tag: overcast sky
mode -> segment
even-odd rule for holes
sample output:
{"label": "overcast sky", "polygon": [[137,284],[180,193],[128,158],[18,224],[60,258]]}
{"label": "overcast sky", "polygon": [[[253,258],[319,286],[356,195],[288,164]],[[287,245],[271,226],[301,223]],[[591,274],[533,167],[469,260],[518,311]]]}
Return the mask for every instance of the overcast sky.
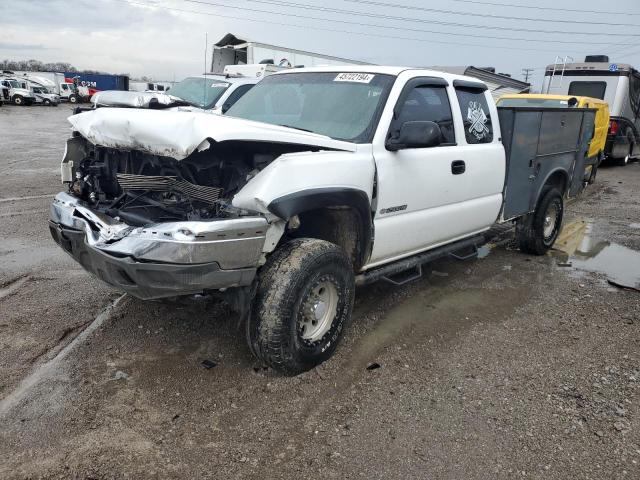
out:
{"label": "overcast sky", "polygon": [[[521,79],[521,68],[535,67],[534,88],[540,86],[544,66],[554,61],[556,55],[569,55],[580,61],[587,53],[610,54],[612,61],[640,64],[640,0],[534,0],[201,0],[0,0],[0,58],[68,62],[81,69],[91,69],[171,80],[203,72],[205,32],[211,45],[229,31],[242,38],[381,64],[406,65],[459,65],[492,66]],[[596,13],[608,7],[617,14]],[[556,9],[579,10],[575,12]]]}

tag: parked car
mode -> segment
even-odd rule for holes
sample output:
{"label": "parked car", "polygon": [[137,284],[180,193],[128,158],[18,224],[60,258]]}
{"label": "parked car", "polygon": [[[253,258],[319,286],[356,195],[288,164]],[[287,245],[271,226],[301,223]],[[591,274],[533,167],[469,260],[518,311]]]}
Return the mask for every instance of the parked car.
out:
{"label": "parked car", "polygon": [[52,106],[57,106],[60,102],[60,96],[56,94],[52,93],[45,87],[32,85],[29,89],[33,95],[35,99],[35,104],[40,104]]}
{"label": "parked car", "polygon": [[512,106],[562,108],[591,108],[596,110],[594,130],[587,156],[585,168],[585,181],[592,184],[595,180],[598,168],[605,156],[605,149],[610,120],[609,109],[607,102],[596,98],[580,96],[540,94],[511,94],[500,97],[496,103],[498,107],[503,106],[508,107]]}
{"label": "parked car", "polygon": [[261,78],[247,77],[233,77],[225,75],[211,74],[205,74],[200,76],[188,77],[174,85],[169,92],[106,91],[96,93],[91,100],[95,107],[129,107],[146,108],[185,107],[189,109],[208,110],[214,113],[223,113],[256,84]]}
{"label": "parked car", "polygon": [[[264,363],[283,372],[298,373],[323,362],[333,354],[350,320],[356,286],[383,279],[398,284],[420,276],[423,263],[446,256],[472,258],[493,223],[516,221],[517,238],[522,251],[542,255],[553,245],[562,224],[564,199],[580,190],[583,176],[573,174],[575,164],[580,168],[590,141],[595,114],[587,109],[497,108],[485,84],[475,79],[428,70],[375,66],[290,69],[264,78],[223,115],[169,110],[160,115],[147,109],[100,108],[69,117],[74,132],[67,144],[60,171],[67,191],[57,194],[51,206],[50,231],[56,242],[88,271],[114,287],[144,300],[208,292],[224,296],[239,312],[251,351]],[[213,94],[199,104],[211,105],[217,95]]]}

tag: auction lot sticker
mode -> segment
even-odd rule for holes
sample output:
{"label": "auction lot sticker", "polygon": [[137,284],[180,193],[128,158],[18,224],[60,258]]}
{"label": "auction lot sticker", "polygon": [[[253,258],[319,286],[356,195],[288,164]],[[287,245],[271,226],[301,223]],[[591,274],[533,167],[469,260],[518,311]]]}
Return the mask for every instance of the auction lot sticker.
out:
{"label": "auction lot sticker", "polygon": [[335,77],[334,81],[341,82],[369,83],[374,78],[375,74],[359,73],[340,73]]}

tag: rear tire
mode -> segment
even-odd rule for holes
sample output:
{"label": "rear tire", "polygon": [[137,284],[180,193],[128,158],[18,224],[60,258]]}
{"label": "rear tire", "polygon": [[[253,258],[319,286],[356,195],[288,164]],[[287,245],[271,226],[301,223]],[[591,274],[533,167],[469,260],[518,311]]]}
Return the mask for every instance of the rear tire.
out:
{"label": "rear tire", "polygon": [[626,156],[622,158],[616,159],[616,163],[617,165],[622,167],[626,166],[629,162],[630,158],[630,155],[626,155]]}
{"label": "rear tire", "polygon": [[552,247],[556,240],[560,231],[563,215],[563,198],[561,192],[556,188],[550,188],[543,193],[537,207],[534,212],[522,218],[518,222],[516,230],[518,244],[521,251],[536,255],[543,255]]}
{"label": "rear tire", "polygon": [[631,161],[631,156],[634,150],[634,143],[635,136],[631,130],[628,130],[626,134],[627,139],[629,144],[629,152],[626,156],[622,158],[616,159],[617,166],[625,166]]}
{"label": "rear tire", "polygon": [[351,262],[345,252],[336,245],[326,241],[314,239],[297,239],[285,244],[272,254],[260,271],[257,290],[247,325],[247,339],[251,350],[257,358],[270,367],[288,374],[297,374],[310,369],[330,358],[335,350],[350,319],[354,300],[354,275]]}

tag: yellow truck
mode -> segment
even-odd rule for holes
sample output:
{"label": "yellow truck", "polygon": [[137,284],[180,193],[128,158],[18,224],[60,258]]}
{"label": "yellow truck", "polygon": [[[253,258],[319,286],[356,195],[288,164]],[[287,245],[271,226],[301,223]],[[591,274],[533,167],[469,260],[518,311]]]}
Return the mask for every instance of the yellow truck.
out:
{"label": "yellow truck", "polygon": [[521,106],[560,108],[590,108],[596,110],[594,133],[590,144],[585,165],[585,180],[592,184],[596,178],[597,169],[604,157],[604,152],[610,121],[609,107],[606,101],[600,99],[582,96],[538,94],[513,94],[500,97],[496,103],[498,107],[523,107]]}

